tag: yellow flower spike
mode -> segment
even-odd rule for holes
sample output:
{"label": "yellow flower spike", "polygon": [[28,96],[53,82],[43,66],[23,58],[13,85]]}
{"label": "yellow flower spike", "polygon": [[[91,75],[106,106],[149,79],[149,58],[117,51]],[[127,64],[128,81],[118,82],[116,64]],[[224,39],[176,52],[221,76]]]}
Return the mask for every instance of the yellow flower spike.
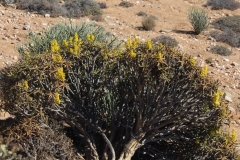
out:
{"label": "yellow flower spike", "polygon": [[27,52],[24,52],[26,59],[28,60],[30,56],[29,53],[30,52],[25,51]]}
{"label": "yellow flower spike", "polygon": [[150,38],[146,41],[148,42],[146,44],[147,50],[153,49],[152,48],[152,42]]}
{"label": "yellow flower spike", "polygon": [[62,56],[59,54],[54,54],[56,55],[52,55],[52,57],[53,61],[58,63],[62,61]]}
{"label": "yellow flower spike", "polygon": [[136,57],[136,53],[132,50],[131,49],[129,54],[131,58],[135,58]]}
{"label": "yellow flower spike", "polygon": [[222,111],[222,116],[225,116],[227,113],[227,111],[225,107]]}
{"label": "yellow flower spike", "polygon": [[206,65],[205,65],[202,70],[200,76],[202,77],[206,77],[207,75],[208,70],[208,66]]}
{"label": "yellow flower spike", "polygon": [[29,82],[25,81],[23,83],[24,90],[28,90],[29,86],[28,87],[28,83]]}
{"label": "yellow flower spike", "polygon": [[198,144],[200,143],[199,137],[196,137],[195,143]]}
{"label": "yellow flower spike", "polygon": [[52,52],[55,53],[59,51],[60,49],[60,47],[56,39],[55,39],[51,41],[50,46]]}
{"label": "yellow flower spike", "polygon": [[63,70],[63,68],[58,68],[58,69],[55,75],[55,78],[61,81],[64,81],[65,80],[65,76],[66,76]]}
{"label": "yellow flower spike", "polygon": [[95,34],[87,34],[86,37],[89,42],[93,42],[95,38],[94,35]]}
{"label": "yellow flower spike", "polygon": [[159,47],[160,49],[163,48],[163,44],[161,43],[159,43]]}
{"label": "yellow flower spike", "polygon": [[75,32],[74,37],[74,42],[78,42],[79,40],[79,38],[77,32]]}
{"label": "yellow flower spike", "polygon": [[192,66],[195,66],[196,64],[196,60],[192,58],[190,58],[189,61]]}
{"label": "yellow flower spike", "polygon": [[68,44],[67,40],[63,40],[62,44],[64,47],[68,47],[69,44]]}
{"label": "yellow flower spike", "polygon": [[213,98],[213,102],[214,106],[220,106],[220,102],[219,102],[221,95],[222,97],[222,92],[216,92],[215,94],[214,92]]}
{"label": "yellow flower spike", "polygon": [[73,45],[73,37],[69,37],[69,44],[72,45]]}
{"label": "yellow flower spike", "polygon": [[129,38],[128,39],[125,43],[126,50],[127,49],[129,50],[132,49],[132,40],[133,39]]}
{"label": "yellow flower spike", "polygon": [[235,142],[237,137],[237,133],[233,130],[232,131],[232,135],[231,139],[234,143]]}
{"label": "yellow flower spike", "polygon": [[59,93],[55,93],[55,103],[60,104],[61,100],[60,99],[60,94]]}
{"label": "yellow flower spike", "polygon": [[160,51],[157,55],[157,58],[159,62],[162,62],[164,58],[164,53],[163,55]]}

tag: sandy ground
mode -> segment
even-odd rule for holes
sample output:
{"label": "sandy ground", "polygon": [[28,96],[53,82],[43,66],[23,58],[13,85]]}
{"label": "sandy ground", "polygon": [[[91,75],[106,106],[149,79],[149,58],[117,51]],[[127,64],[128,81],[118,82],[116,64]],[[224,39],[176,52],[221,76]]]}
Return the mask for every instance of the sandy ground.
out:
{"label": "sandy ground", "polygon": [[[210,26],[208,30],[197,36],[189,33],[192,29],[192,27],[188,20],[187,13],[190,8],[194,6],[204,9],[209,15],[210,22],[221,17],[231,15],[240,15],[240,9],[234,11],[224,10],[210,10],[210,8],[203,7],[207,0],[160,0],[130,0],[128,1],[134,3],[134,6],[129,8],[124,8],[119,6],[120,0],[95,0],[98,2],[105,2],[108,8],[104,10],[103,16],[105,20],[104,22],[96,22],[105,27],[106,30],[111,32],[123,40],[135,34],[144,40],[162,35],[168,35],[176,39],[179,43],[179,49],[197,59],[199,65],[204,65],[204,59],[211,57],[215,59],[215,65],[209,67],[209,74],[215,79],[220,81],[222,91],[231,93],[232,97],[232,102],[229,103],[229,108],[232,113],[232,120],[229,122],[231,127],[230,130],[233,129],[238,133],[238,142],[240,142],[240,117],[238,105],[240,105],[240,48],[233,48],[226,44],[216,42],[209,38],[209,33],[213,28]],[[27,26],[30,30],[39,32],[53,25],[57,22],[64,20],[68,20],[68,18],[46,18],[43,16],[19,10],[9,7],[0,6],[0,69],[17,61],[19,57],[16,47],[25,41],[29,30],[22,29]],[[137,29],[141,26],[142,17],[135,15],[140,11],[144,11],[149,15],[153,15],[157,17],[157,24],[154,31],[145,31]],[[207,48],[217,44],[226,46],[233,51],[232,55],[225,57],[210,53]],[[0,118],[3,118],[9,115],[1,113]],[[84,18],[72,20],[75,22],[80,22]],[[84,20],[89,21],[88,17]]]}

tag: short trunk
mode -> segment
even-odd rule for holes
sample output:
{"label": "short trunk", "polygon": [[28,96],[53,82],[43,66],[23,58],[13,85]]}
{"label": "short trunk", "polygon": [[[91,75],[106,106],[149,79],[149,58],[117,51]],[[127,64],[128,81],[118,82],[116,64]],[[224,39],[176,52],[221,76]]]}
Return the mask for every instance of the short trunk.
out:
{"label": "short trunk", "polygon": [[136,150],[142,146],[143,145],[136,140],[137,139],[132,139],[124,148],[124,149],[119,158],[119,160],[131,160],[131,158],[135,153]]}

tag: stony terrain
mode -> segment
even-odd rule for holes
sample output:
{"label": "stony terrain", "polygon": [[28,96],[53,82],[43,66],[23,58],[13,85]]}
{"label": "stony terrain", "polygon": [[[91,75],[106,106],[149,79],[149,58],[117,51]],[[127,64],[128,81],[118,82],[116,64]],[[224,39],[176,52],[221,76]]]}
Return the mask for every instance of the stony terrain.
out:
{"label": "stony terrain", "polygon": [[[168,35],[176,39],[179,43],[178,48],[187,54],[191,54],[198,62],[202,66],[205,64],[205,59],[211,57],[214,59],[214,63],[209,68],[210,75],[215,79],[220,81],[222,91],[227,93],[225,97],[229,102],[228,108],[231,112],[232,116],[232,120],[229,122],[225,122],[230,124],[230,129],[234,129],[238,134],[238,143],[240,143],[240,116],[239,112],[240,106],[240,48],[233,48],[225,44],[217,42],[209,36],[209,32],[213,29],[210,25],[208,30],[199,35],[191,34],[192,28],[187,17],[187,12],[190,7],[195,6],[205,9],[208,13],[210,18],[210,22],[220,17],[234,15],[240,15],[240,9],[234,11],[224,10],[209,10],[211,9],[202,6],[207,2],[204,0],[180,0],[176,2],[175,0],[137,0],[128,0],[134,4],[134,6],[129,8],[124,8],[119,6],[120,0],[95,0],[99,2],[105,2],[108,8],[104,10],[103,16],[105,20],[104,22],[96,22],[123,40],[135,34],[144,40],[162,35]],[[58,22],[65,20],[68,21],[68,18],[53,18],[15,9],[14,6],[7,7],[1,6],[0,7],[0,69],[15,62],[20,58],[16,49],[16,47],[26,40],[27,34],[31,30],[42,34],[42,31]],[[140,30],[142,17],[136,15],[139,11],[143,11],[150,15],[154,15],[158,18],[156,27],[154,31],[146,31]],[[215,45],[220,44],[229,48],[233,51],[232,55],[226,57],[208,52],[210,47]],[[90,21],[88,17],[84,18],[76,19],[72,20],[77,23],[83,20],[88,22]],[[6,113],[2,113],[1,119],[9,115]]]}

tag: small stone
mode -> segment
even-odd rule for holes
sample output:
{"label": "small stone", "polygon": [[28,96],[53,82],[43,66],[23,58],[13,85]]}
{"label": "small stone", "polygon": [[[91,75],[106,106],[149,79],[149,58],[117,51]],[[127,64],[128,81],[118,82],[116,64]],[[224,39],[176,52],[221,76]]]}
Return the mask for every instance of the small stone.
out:
{"label": "small stone", "polygon": [[49,18],[50,16],[50,14],[45,14],[44,17]]}
{"label": "small stone", "polygon": [[231,93],[227,92],[225,92],[225,98],[224,96],[225,100],[226,100],[230,102],[234,102],[232,101],[232,97],[233,97]]}
{"label": "small stone", "polygon": [[1,38],[4,40],[8,40],[8,38],[6,37]]}
{"label": "small stone", "polygon": [[229,109],[232,113],[236,113],[235,109],[233,107],[229,106],[228,107],[228,111]]}
{"label": "small stone", "polygon": [[223,61],[225,61],[229,62],[229,59],[225,58],[223,58]]}
{"label": "small stone", "polygon": [[234,66],[238,66],[239,64],[235,62],[232,62],[231,65]]}
{"label": "small stone", "polygon": [[238,104],[237,107],[240,108],[240,104]]}

